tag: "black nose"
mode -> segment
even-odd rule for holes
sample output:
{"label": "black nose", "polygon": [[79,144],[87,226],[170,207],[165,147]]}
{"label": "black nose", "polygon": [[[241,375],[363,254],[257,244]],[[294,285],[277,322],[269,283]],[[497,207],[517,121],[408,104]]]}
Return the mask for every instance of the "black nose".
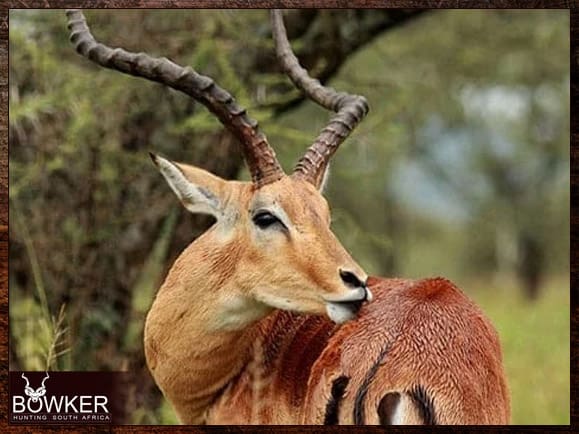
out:
{"label": "black nose", "polygon": [[340,270],[339,273],[342,280],[346,285],[355,288],[365,287],[365,284],[353,273],[348,271],[342,270]]}

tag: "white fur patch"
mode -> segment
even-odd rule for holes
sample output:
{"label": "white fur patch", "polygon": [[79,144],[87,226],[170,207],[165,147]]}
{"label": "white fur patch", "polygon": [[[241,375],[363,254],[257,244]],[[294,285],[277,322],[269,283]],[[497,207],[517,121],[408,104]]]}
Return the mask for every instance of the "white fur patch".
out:
{"label": "white fur patch", "polygon": [[239,330],[245,328],[251,323],[264,317],[271,311],[270,307],[248,297],[239,296],[224,300],[219,309],[219,313],[215,319],[215,329],[220,330]]}
{"label": "white fur patch", "polygon": [[356,314],[352,312],[352,310],[342,305],[335,303],[328,302],[326,305],[326,310],[328,315],[331,320],[338,324],[341,324],[345,322],[354,318]]}
{"label": "white fur patch", "polygon": [[404,425],[405,423],[405,409],[403,403],[403,399],[399,399],[396,407],[392,416],[392,425]]}
{"label": "white fur patch", "polygon": [[373,301],[373,295],[369,288],[367,287],[365,287],[366,294],[366,298],[367,302],[369,302]]}
{"label": "white fur patch", "polygon": [[278,297],[271,293],[272,291],[255,290],[255,296],[258,301],[273,308],[289,311],[293,311],[297,312],[301,311],[299,304],[293,301],[283,297]]}

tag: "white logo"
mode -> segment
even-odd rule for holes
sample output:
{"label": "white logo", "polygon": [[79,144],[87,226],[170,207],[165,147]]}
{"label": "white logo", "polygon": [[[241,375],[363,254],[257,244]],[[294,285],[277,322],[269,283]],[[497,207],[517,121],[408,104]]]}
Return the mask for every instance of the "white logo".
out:
{"label": "white logo", "polygon": [[26,376],[22,372],[22,377],[26,382],[25,390],[24,391],[27,396],[35,403],[42,397],[46,394],[45,381],[49,378],[49,374],[45,371],[46,377],[42,381],[41,386],[36,390],[31,387],[29,381]]}
{"label": "white logo", "polygon": [[[80,394],[47,394],[46,381],[51,377],[46,371],[45,375],[38,388],[31,387],[30,382],[26,375],[22,372],[21,377],[26,383],[24,387],[24,395],[12,395],[12,407],[11,422],[53,421],[62,422],[111,422],[111,415],[108,409],[108,397],[104,395]],[[58,384],[51,383],[51,389],[54,390]],[[55,375],[53,380],[58,380],[59,376]]]}

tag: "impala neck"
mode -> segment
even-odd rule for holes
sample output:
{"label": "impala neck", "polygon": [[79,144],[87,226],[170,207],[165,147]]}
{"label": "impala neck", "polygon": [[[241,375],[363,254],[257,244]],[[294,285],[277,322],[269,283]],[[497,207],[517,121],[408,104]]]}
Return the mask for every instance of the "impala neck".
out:
{"label": "impala neck", "polygon": [[152,306],[147,318],[145,330],[145,348],[148,364],[158,385],[174,407],[182,422],[189,423],[202,423],[207,409],[227,384],[242,371],[251,356],[251,346],[261,327],[259,320],[271,312],[271,308],[243,296],[235,279],[235,252],[230,252],[226,261],[223,253],[215,251],[206,233],[184,251],[171,269]]}

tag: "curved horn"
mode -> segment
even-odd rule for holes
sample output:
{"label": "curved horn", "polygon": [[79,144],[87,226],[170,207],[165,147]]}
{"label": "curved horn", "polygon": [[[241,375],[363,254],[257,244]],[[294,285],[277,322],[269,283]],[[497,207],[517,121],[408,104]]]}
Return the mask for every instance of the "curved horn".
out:
{"label": "curved horn", "polygon": [[295,85],[309,98],[321,106],[337,113],[319,135],[296,165],[294,174],[304,178],[318,187],[320,186],[328,162],[339,146],[366,115],[369,109],[366,99],[362,96],[339,92],[329,87],[321,85],[319,81],[309,76],[306,70],[302,68],[292,50],[288,40],[281,11],[272,9],[271,14],[272,30],[276,49],[276,53],[284,71]]}
{"label": "curved horn", "polygon": [[21,376],[26,382],[26,386],[24,387],[30,387],[29,382],[29,381],[24,374],[23,372],[21,375]]}
{"label": "curved horn", "polygon": [[239,141],[253,181],[259,187],[283,178],[284,173],[276,158],[275,153],[268,143],[264,134],[259,131],[257,122],[248,116],[245,109],[239,106],[231,95],[215,83],[211,78],[199,74],[190,67],[183,67],[165,58],[155,58],[144,53],[130,53],[121,48],[113,49],[96,41],[86,23],[85,17],[80,10],[70,9],[66,11],[68,26],[71,32],[70,39],[78,53],[101,66],[160,83],[187,94],[207,107]]}
{"label": "curved horn", "polygon": [[46,373],[46,377],[42,380],[41,386],[42,388],[46,387],[44,385],[45,381],[49,378],[49,376],[48,372],[44,372]]}

